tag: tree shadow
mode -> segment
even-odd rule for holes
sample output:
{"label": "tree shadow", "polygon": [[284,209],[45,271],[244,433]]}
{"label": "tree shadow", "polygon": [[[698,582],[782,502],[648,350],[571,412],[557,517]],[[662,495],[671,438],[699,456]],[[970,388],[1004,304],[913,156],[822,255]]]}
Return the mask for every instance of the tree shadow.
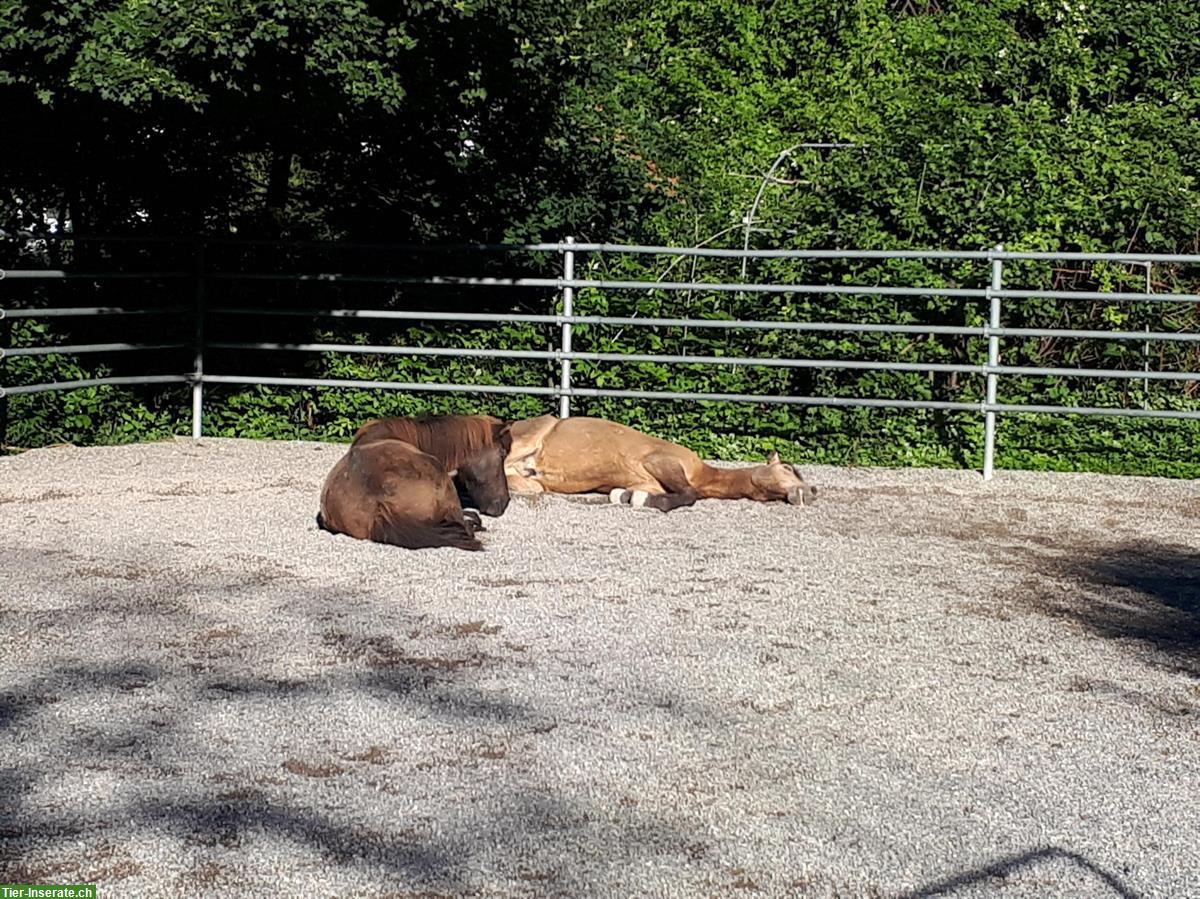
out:
{"label": "tree shadow", "polygon": [[1090,875],[1096,891],[1091,894],[1098,897],[1110,895],[1126,899],[1140,899],[1140,894],[1114,874],[1091,861],[1085,855],[1053,846],[1032,849],[1000,858],[993,862],[969,869],[926,884],[913,891],[900,894],[896,899],[923,899],[927,897],[946,896],[996,880],[1002,881],[1027,869],[1047,863],[1064,863]]}
{"label": "tree shadow", "polygon": [[1043,613],[1076,621],[1088,630],[1106,638],[1133,641],[1149,650],[1157,662],[1195,676],[1200,676],[1200,551],[1183,545],[1143,541],[1096,548],[1092,553],[1047,562],[1049,575],[1082,589],[1068,591],[1039,584],[1033,595],[1024,595],[1023,600]]}
{"label": "tree shadow", "polygon": [[[15,748],[0,764],[0,882],[76,881],[129,887],[134,876],[169,887],[131,854],[133,846],[173,846],[197,863],[173,866],[180,891],[205,886],[203,878],[234,869],[262,849],[284,861],[293,856],[353,879],[367,872],[393,888],[474,893],[482,867],[491,883],[554,893],[574,877],[573,849],[564,850],[560,865],[529,868],[525,859],[545,857],[551,847],[599,845],[626,859],[684,851],[698,838],[630,807],[611,807],[573,789],[569,795],[536,764],[539,736],[557,728],[559,711],[488,688],[483,678],[518,660],[504,655],[503,641],[486,631],[400,611],[381,621],[366,613],[342,619],[336,610],[362,608],[362,596],[333,589],[309,590],[287,613],[310,630],[265,656],[245,652],[261,636],[228,628],[207,629],[174,593],[196,592],[194,581],[155,594],[160,613],[148,627],[168,631],[159,647],[132,643],[106,660],[45,654],[0,691],[0,737]],[[88,584],[68,614],[87,617],[127,609],[128,593],[112,597]],[[375,718],[350,740],[331,742],[313,715],[360,715],[366,708]],[[275,663],[306,654],[304,674],[276,674]],[[315,733],[280,725],[280,715],[313,722]],[[220,723],[241,716],[242,726],[223,732]],[[589,895],[586,885],[570,883],[571,895]],[[436,792],[443,783],[456,785],[458,794]],[[250,576],[246,590],[265,589]],[[348,813],[359,802],[372,811]],[[509,847],[497,864],[496,846]]]}
{"label": "tree shadow", "polygon": [[[1164,545],[1143,542],[1129,547],[1123,547],[1107,556],[1089,563],[1085,569],[1097,583],[1133,588],[1167,606],[1189,616],[1194,625],[1200,617],[1200,550],[1176,544]],[[1189,638],[1194,638],[1198,635],[1193,632]]]}

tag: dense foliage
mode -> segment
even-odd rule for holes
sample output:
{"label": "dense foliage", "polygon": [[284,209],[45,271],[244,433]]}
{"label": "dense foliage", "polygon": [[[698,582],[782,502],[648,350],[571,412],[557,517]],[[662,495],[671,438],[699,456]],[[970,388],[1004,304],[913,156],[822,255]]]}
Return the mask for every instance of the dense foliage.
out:
{"label": "dense foliage", "polygon": [[[574,7],[544,1],[231,0],[221,3],[0,0],[0,115],[23,135],[0,165],[0,228],[45,230],[45,213],[83,233],[465,242],[562,238],[709,246],[1011,249],[1200,252],[1200,9],[1185,0],[945,0],[593,1]],[[575,409],[625,420],[719,456],[746,456],[772,445],[806,461],[979,465],[981,415],[582,399]],[[1198,475],[1200,430],[1192,423],[1017,415],[1001,420],[1000,465]],[[617,388],[978,401],[984,388],[978,376],[837,370],[577,363],[579,384]],[[487,409],[515,417],[549,410],[550,399],[227,387],[210,389],[212,430],[241,436],[345,437],[362,418],[382,413]],[[576,347],[601,351],[979,364],[985,350],[978,340],[876,335],[578,328]],[[578,311],[761,319],[978,324],[987,313],[975,300],[810,294],[583,291]],[[184,390],[91,389],[10,400],[8,444],[139,439],[187,430]],[[582,259],[581,271],[620,278],[983,287],[986,265],[802,262],[723,263],[609,255]],[[209,370],[400,380],[551,385],[557,374],[550,362],[282,353],[250,359],[233,352],[210,359]],[[550,295],[486,290],[477,294],[214,281],[212,302],[248,306],[275,303],[549,311]],[[431,261],[386,254],[228,253],[207,269],[465,274],[553,274],[557,260],[449,256]],[[543,325],[351,327],[273,320],[260,339],[551,349],[558,338]],[[1200,371],[1195,344],[1030,339],[1005,343],[1005,364]],[[1200,409],[1196,382],[1108,382],[1033,377],[1002,380],[1002,402]],[[1036,301],[1009,304],[1006,324],[1100,329],[1200,331],[1192,306]],[[0,267],[38,264],[191,270],[192,248],[15,241],[5,243]],[[1143,267],[1010,265],[1007,285],[1145,290]],[[127,369],[129,358],[11,358],[3,381],[29,383]],[[34,288],[0,283],[0,304],[63,303],[112,293],[113,284],[70,283]],[[90,339],[99,331],[18,324],[13,344]],[[1196,291],[1198,270],[1160,265],[1149,274],[1154,290]],[[210,321],[215,333],[245,331],[245,319]],[[190,359],[161,357],[162,370],[190,370]],[[143,286],[143,302],[163,301],[165,287]]]}

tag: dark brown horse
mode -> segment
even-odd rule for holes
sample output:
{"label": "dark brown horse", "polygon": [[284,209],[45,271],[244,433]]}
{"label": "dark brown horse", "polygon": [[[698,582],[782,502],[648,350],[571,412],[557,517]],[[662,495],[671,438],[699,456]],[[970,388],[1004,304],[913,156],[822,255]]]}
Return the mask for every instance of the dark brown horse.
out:
{"label": "dark brown horse", "polygon": [[470,550],[483,549],[474,533],[484,530],[477,513],[464,511],[460,494],[485,515],[499,516],[510,502],[503,464],[512,442],[508,423],[489,416],[441,416],[421,418],[395,418],[370,421],[358,430],[349,449],[329,473],[323,487],[317,523],[322,529],[359,538],[411,548],[450,546]]}

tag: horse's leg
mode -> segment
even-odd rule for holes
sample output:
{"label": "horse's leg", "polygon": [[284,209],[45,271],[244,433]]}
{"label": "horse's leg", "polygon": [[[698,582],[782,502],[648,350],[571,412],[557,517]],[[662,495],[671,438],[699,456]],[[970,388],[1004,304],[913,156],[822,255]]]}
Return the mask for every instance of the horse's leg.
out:
{"label": "horse's leg", "polygon": [[692,505],[698,497],[693,489],[689,487],[677,492],[663,492],[661,485],[657,483],[642,483],[629,488],[617,488],[609,492],[610,503],[630,505],[636,508],[650,508],[665,512],[684,506]]}
{"label": "horse's leg", "polygon": [[368,538],[375,542],[391,544],[412,549],[440,547],[452,547],[477,551],[483,548],[469,526],[461,517],[450,514],[438,520],[417,520],[411,519],[386,504],[381,504],[371,524]]}
{"label": "horse's leg", "polygon": [[656,482],[647,481],[635,484],[627,488],[615,488],[609,492],[610,503],[615,504],[631,505],[638,507],[648,505],[651,498],[663,496],[661,485]]}
{"label": "horse's leg", "polygon": [[452,479],[464,517],[469,527],[475,532],[483,532],[488,530],[482,523],[478,509],[474,505],[474,500],[457,475]]}
{"label": "horse's leg", "polygon": [[644,506],[666,512],[677,508],[694,504],[698,498],[698,494],[688,480],[684,468],[677,459],[670,454],[653,454],[642,461],[642,466],[648,474],[655,478],[663,492],[639,490],[635,488],[630,494],[630,504],[636,506]]}
{"label": "horse's leg", "polygon": [[458,475],[453,475],[451,479],[456,494],[463,525],[472,536],[477,533],[486,532],[487,528],[482,523],[480,511],[475,507],[475,501]]}
{"label": "horse's leg", "polygon": [[373,500],[374,512],[367,536],[374,541],[413,549],[444,546],[477,551],[483,548],[465,517],[452,479],[436,459],[398,441],[390,441],[400,445],[396,447],[381,447],[376,451],[381,454],[391,452],[393,458],[383,458],[389,465],[385,472],[384,491]]}

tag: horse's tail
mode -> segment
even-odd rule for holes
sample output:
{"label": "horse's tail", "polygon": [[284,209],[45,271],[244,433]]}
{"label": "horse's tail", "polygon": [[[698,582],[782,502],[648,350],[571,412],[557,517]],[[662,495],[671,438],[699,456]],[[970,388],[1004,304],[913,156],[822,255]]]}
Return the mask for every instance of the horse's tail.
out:
{"label": "horse's tail", "polygon": [[368,535],[370,540],[412,549],[443,547],[450,547],[475,551],[482,550],[483,546],[465,523],[452,520],[430,523],[417,522],[400,516],[387,506],[380,503]]}

